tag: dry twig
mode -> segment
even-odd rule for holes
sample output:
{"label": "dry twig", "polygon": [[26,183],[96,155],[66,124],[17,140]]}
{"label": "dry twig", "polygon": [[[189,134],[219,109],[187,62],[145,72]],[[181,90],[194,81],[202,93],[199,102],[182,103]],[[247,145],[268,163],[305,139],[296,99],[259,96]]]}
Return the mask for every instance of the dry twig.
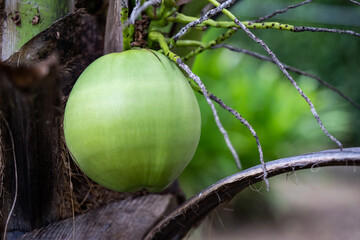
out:
{"label": "dry twig", "polygon": [[[298,74],[312,78],[319,82],[321,84],[333,91],[346,100],[355,107],[360,110],[360,105],[357,103],[351,98],[329,83],[323,80],[319,77],[291,66],[284,64],[285,69]],[[212,47],[213,49],[224,48],[228,49],[235,52],[242,53],[257,58],[261,60],[268,61],[275,63],[273,59],[255,52],[250,51],[242,48],[238,48],[230,45],[224,44],[219,44]]]}
{"label": "dry twig", "polygon": [[233,156],[239,169],[242,169],[241,164],[238,155],[231,142],[227,132],[222,125],[222,124],[217,113],[216,109],[214,105],[210,99],[209,94],[205,86],[197,75],[194,74],[191,70],[181,59],[182,58],[177,58],[176,61],[179,66],[180,67],[188,74],[190,78],[194,80],[197,83],[201,90],[207,102],[211,108],[216,123],[221,133],[223,134],[225,141]]}
{"label": "dry twig", "polygon": [[189,23],[185,26],[175,35],[172,38],[176,41],[186,33],[190,28],[194,27],[199,24],[209,19],[213,16],[219,13],[224,9],[229,7],[237,0],[228,0],[226,1],[215,8],[210,10],[201,17],[195,21]]}
{"label": "dry twig", "polygon": [[294,26],[294,32],[307,32],[305,31],[314,32],[324,32],[333,33],[344,34],[348,34],[356,37],[360,37],[360,33],[358,33],[354,31],[350,30],[334,29],[322,28],[312,27]]}
{"label": "dry twig", "polygon": [[267,15],[259,18],[251,22],[255,22],[257,23],[262,22],[273,17],[278,14],[281,14],[286,12],[290,9],[293,9],[304,5],[313,1],[314,0],[307,0],[300,3],[294,5],[290,5],[283,9],[281,9],[274,11],[274,12]]}
{"label": "dry twig", "polygon": [[323,124],[312,102],[311,101],[298,85],[291,76],[285,68],[284,64],[280,61],[272,50],[266,45],[264,41],[263,41],[252,33],[245,25],[236,18],[234,16],[233,20],[248,36],[262,47],[267,52],[283,73],[299,93],[305,100],[308,104],[314,117],[315,117],[320,127],[323,131],[331,140],[337,144],[340,149],[344,148],[343,147],[340,141],[335,138],[334,136],[329,133]]}
{"label": "dry twig", "polygon": [[253,128],[248,122],[248,121],[241,116],[238,112],[225,104],[221,99],[214,95],[210,93],[209,95],[212,100],[218,103],[221,107],[229,112],[233,115],[243,124],[249,129],[254,138],[255,138],[258,149],[259,155],[259,157],[263,171],[263,178],[266,184],[267,188],[268,191],[269,189],[269,183],[267,179],[268,175],[267,171],[266,170],[266,165],[264,161],[263,153],[259,138],[258,138],[257,134]]}

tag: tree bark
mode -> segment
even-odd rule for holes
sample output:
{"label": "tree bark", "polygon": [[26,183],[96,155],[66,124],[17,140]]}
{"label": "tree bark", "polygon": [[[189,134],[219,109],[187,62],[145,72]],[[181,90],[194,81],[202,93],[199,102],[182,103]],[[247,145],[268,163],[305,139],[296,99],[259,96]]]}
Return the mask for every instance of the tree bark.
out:
{"label": "tree bark", "polygon": [[[0,64],[0,113],[2,117],[0,121],[0,193],[2,201],[0,201],[0,232],[4,231],[6,221],[15,196],[15,176],[13,155],[11,149],[15,149],[16,164],[18,168],[17,174],[18,186],[17,202],[8,227],[8,239],[14,239],[21,234],[58,220],[62,217],[71,215],[71,209],[66,209],[67,213],[62,212],[60,205],[65,191],[63,182],[64,172],[60,158],[64,155],[62,138],[61,121],[63,109],[63,95],[69,93],[73,84],[83,69],[93,60],[102,54],[102,39],[103,32],[99,26],[96,19],[82,11],[80,11],[65,17],[32,39],[8,59],[7,64]],[[59,62],[44,60],[48,58],[55,59],[56,55]],[[12,145],[10,131],[13,135],[14,145]],[[6,129],[8,123],[10,130]]]}
{"label": "tree bark", "polygon": [[[1,64],[0,69],[0,112],[3,117],[0,121],[2,154],[1,158],[3,166],[3,203],[0,209],[2,214],[0,225],[4,231],[5,222],[14,199],[17,194],[17,202],[12,216],[17,216],[11,219],[8,230],[14,234],[26,232],[59,219],[58,211],[59,199],[58,194],[61,190],[61,185],[59,181],[59,172],[55,171],[60,167],[60,127],[61,111],[57,108],[60,104],[59,78],[54,58],[33,67],[14,68]],[[14,191],[18,185],[18,192]],[[13,239],[10,232],[9,239]],[[17,167],[17,173],[15,169],[15,163]],[[13,154],[12,149],[14,149],[15,157]]]}

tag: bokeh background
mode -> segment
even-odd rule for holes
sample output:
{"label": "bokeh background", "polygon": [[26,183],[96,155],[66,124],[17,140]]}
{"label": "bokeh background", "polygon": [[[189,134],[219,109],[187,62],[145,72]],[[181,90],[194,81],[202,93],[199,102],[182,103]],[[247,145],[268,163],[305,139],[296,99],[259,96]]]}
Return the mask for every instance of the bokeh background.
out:
{"label": "bokeh background", "polygon": [[[277,67],[272,63],[263,61],[225,49],[207,50],[196,57],[192,69],[202,80],[210,91],[222,99],[246,118],[256,131],[260,139],[266,161],[325,149],[336,148],[335,144],[324,135],[312,114],[308,105]],[[255,186],[256,189],[249,189],[227,206],[231,211],[222,210],[206,224],[199,231],[206,231],[207,240],[217,233],[208,234],[209,229],[225,229],[224,221],[233,226],[235,222],[250,223],[265,218],[274,223],[275,218],[279,219],[293,207],[293,216],[306,212],[295,200],[305,194],[303,204],[322,203],[313,199],[323,194],[341,197],[341,191],[348,190],[356,196],[342,203],[350,209],[354,201],[360,209],[360,169],[351,166],[345,169],[340,168],[321,170],[315,173],[310,170],[292,175],[279,177],[272,180],[272,190],[269,194],[261,184]],[[255,34],[266,42],[282,62],[313,74],[330,83],[350,97],[356,102],[360,104],[360,39],[349,35],[309,32],[297,33],[268,29],[270,30],[252,30]],[[202,133],[198,149],[192,161],[180,178],[181,185],[188,197],[221,179],[239,171],[220,133],[217,128],[210,109],[201,95],[197,95],[202,114]],[[293,77],[313,102],[326,128],[347,147],[360,146],[360,111],[332,91],[310,78],[291,73]],[[344,29],[360,32],[360,7],[348,1],[330,0],[319,0],[301,7],[276,16],[271,20],[295,25]],[[259,158],[255,140],[247,129],[225,110],[217,107],[220,117],[241,159],[243,167],[247,168],[259,164]],[[242,0],[230,10],[242,20],[252,20],[295,3],[294,1],[272,0]],[[225,43],[267,55],[265,51],[240,31]],[[202,41],[211,41],[225,30],[210,29],[202,37]],[[315,232],[315,239],[339,239],[335,236],[332,238]],[[297,187],[309,186],[309,181],[317,187],[300,191]],[[349,221],[360,223],[360,211]],[[355,235],[344,239],[360,239],[360,229]],[[286,235],[286,239],[308,239],[295,236]],[[193,239],[202,239],[203,235],[195,233]],[[279,201],[289,195],[294,199]],[[308,222],[305,217],[299,224]],[[285,210],[280,206],[289,204]],[[266,239],[279,239],[279,236],[271,238]],[[348,210],[338,211],[348,213]],[[227,19],[219,15],[222,20]],[[345,188],[352,186],[352,190]]]}

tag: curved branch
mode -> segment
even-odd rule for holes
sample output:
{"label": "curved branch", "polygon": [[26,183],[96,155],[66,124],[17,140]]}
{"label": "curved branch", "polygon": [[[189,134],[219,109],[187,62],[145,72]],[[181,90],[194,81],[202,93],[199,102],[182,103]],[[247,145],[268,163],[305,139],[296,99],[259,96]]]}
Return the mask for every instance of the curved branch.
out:
{"label": "curved branch", "polygon": [[[147,235],[144,239],[180,239],[186,235],[190,229],[198,224],[213,210],[221,204],[230,200],[238,193],[247,187],[261,181],[263,173],[263,168],[259,165],[228,177],[218,182],[204,190],[181,205],[155,226]],[[356,148],[347,148],[342,150],[330,150],[281,159],[269,162],[266,165],[268,177],[274,176],[289,172],[316,167],[333,166],[360,166],[360,147]]]}
{"label": "curved branch", "polygon": [[[329,83],[323,80],[319,77],[291,66],[284,64],[285,69],[298,74],[301,75],[309,77],[314,79],[324,86],[336,93],[347,101],[355,107],[360,110],[360,105],[357,103],[351,98]],[[216,45],[211,47],[212,49],[225,48],[231,51],[232,51],[245,54],[256,58],[264,61],[268,61],[273,63],[276,64],[274,60],[272,58],[259,54],[260,53],[250,51],[246,49],[240,48],[225,44],[218,44]]]}
{"label": "curved branch", "polygon": [[325,127],[311,100],[299,86],[285,68],[284,64],[280,61],[273,51],[269,48],[265,42],[256,36],[242,23],[236,18],[233,18],[234,22],[239,25],[244,32],[254,41],[260,45],[269,55],[274,61],[279,68],[288,79],[294,87],[302,97],[308,104],[313,115],[317,121],[319,126],[325,134],[327,136],[334,142],[335,142],[341,150],[343,147],[340,141],[337,139],[331,134],[328,131]]}
{"label": "curved branch", "polygon": [[140,14],[148,8],[148,7],[160,4],[161,2],[161,0],[150,0],[141,5],[139,5],[140,1],[137,1],[136,5],[131,14],[129,19],[129,23],[127,24],[134,24],[137,17],[141,15]]}
{"label": "curved branch", "polygon": [[295,26],[294,28],[294,32],[307,32],[305,31],[312,32],[324,32],[333,33],[344,34],[348,34],[356,37],[360,37],[360,33],[350,30],[335,29],[321,28],[313,27]]}
{"label": "curved branch", "polygon": [[231,6],[237,0],[227,0],[215,8],[210,10],[201,17],[198,19],[194,21],[189,23],[180,30],[177,34],[172,37],[174,41],[176,41],[187,32],[190,28],[194,27],[199,24],[209,19],[213,16],[221,12],[222,10],[227,8]]}
{"label": "curved branch", "polygon": [[283,9],[281,9],[274,11],[274,12],[267,15],[259,18],[251,22],[259,23],[266,20],[271,18],[278,14],[286,13],[289,9],[293,9],[304,5],[308,3],[312,2],[312,0],[307,0],[300,3],[294,5],[290,5]]}
{"label": "curved branch", "polygon": [[189,67],[179,58],[176,61],[176,62],[180,68],[181,68],[188,74],[190,78],[194,80],[200,88],[206,100],[212,111],[214,118],[219,130],[220,130],[229,149],[232,154],[239,169],[243,168],[242,167],[237,153],[230,140],[229,136],[227,132],[223,126],[218,115],[215,107],[213,103],[211,102],[209,94],[205,86],[199,77],[193,73]]}
{"label": "curved branch", "polygon": [[360,3],[355,0],[348,0],[351,2],[359,6],[360,6]]}

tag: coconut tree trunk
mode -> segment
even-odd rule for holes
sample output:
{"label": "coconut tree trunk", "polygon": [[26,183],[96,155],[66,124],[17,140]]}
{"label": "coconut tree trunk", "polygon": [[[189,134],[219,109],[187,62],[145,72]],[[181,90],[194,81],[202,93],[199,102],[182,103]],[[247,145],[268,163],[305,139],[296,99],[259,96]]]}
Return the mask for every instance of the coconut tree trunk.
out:
{"label": "coconut tree trunk", "polygon": [[[52,106],[60,106],[60,83],[55,59],[53,59],[51,64],[41,64],[37,67],[17,68],[6,65],[1,65],[0,76],[0,112],[1,116],[0,125],[0,164],[1,174],[0,193],[2,201],[0,208],[1,213],[0,224],[1,239],[6,228],[8,229],[7,239],[14,239],[23,233],[59,219],[60,215],[58,205],[60,191],[56,186],[61,186],[59,177],[55,170],[59,168],[60,144],[60,132],[59,128],[61,116],[59,110]],[[16,52],[33,37],[47,28],[55,21],[68,13],[70,1],[56,0],[2,0],[0,4],[0,9],[2,18],[0,39],[1,43],[1,61],[6,60]],[[15,65],[22,65],[19,57]],[[7,216],[12,213],[10,222]]]}

